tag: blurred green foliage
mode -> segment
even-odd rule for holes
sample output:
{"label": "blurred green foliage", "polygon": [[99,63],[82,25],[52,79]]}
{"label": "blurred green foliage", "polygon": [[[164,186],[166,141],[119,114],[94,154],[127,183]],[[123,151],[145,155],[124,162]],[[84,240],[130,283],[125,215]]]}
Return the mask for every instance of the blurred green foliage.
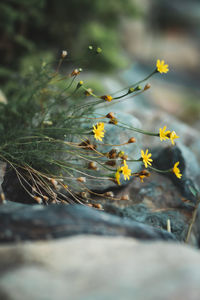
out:
{"label": "blurred green foliage", "polygon": [[[56,0],[7,0],[0,3],[0,62],[2,66],[0,72],[0,76],[5,75],[5,70],[9,74],[9,69],[17,69],[24,55],[38,53],[42,51],[47,51],[56,53],[59,50],[67,49],[76,58],[84,56],[89,43],[95,46],[99,46],[104,49],[104,56],[99,60],[99,64],[94,67],[100,68],[104,67],[104,71],[113,67],[122,67],[125,63],[122,58],[120,46],[120,33],[118,29],[120,21],[123,16],[135,16],[138,12],[132,0],[92,0]],[[90,67],[94,66],[90,57]]]}

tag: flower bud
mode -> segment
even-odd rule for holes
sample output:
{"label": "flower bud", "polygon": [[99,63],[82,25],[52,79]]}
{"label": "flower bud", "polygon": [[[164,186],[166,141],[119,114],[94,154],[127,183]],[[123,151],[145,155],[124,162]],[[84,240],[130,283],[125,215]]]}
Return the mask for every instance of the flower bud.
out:
{"label": "flower bud", "polygon": [[144,91],[150,88],[152,86],[148,83],[147,83],[144,88]]}
{"label": "flower bud", "polygon": [[120,199],[121,200],[129,200],[129,195],[127,194],[123,195],[122,195]]}
{"label": "flower bud", "polygon": [[109,124],[112,124],[117,125],[118,123],[118,122],[117,118],[112,118],[109,122]]}
{"label": "flower bud", "polygon": [[133,90],[137,91],[142,90],[142,87],[140,86],[138,86]]}
{"label": "flower bud", "polygon": [[98,209],[102,209],[102,205],[98,203],[94,203],[96,204],[93,204],[93,207]]}
{"label": "flower bud", "polygon": [[81,87],[82,86],[84,82],[83,81],[79,81],[77,85],[77,89]]}
{"label": "flower bud", "polygon": [[97,166],[95,162],[90,162],[88,166],[88,168],[93,170],[97,170]]}
{"label": "flower bud", "polygon": [[134,92],[136,90],[133,88],[129,88],[128,92],[129,94]]}
{"label": "flower bud", "polygon": [[99,47],[97,47],[96,52],[98,54],[100,54],[102,51],[103,50]]}
{"label": "flower bud", "polygon": [[50,200],[49,199],[49,197],[48,197],[44,195],[43,194],[43,199],[46,201]]}
{"label": "flower bud", "polygon": [[84,191],[80,193],[81,197],[85,199],[87,199],[89,195],[88,192],[84,192]]}
{"label": "flower bud", "polygon": [[131,137],[128,141],[128,143],[135,143],[136,141],[137,140],[133,137]]}
{"label": "flower bud", "polygon": [[[83,69],[74,69],[71,74],[71,78],[72,76],[76,76],[79,75],[82,70]],[[80,70],[81,70],[81,71],[80,72]]]}
{"label": "flower bud", "polygon": [[115,158],[116,158],[117,154],[117,150],[115,149],[111,149],[109,153],[108,152],[108,156],[110,159]]}
{"label": "flower bud", "polygon": [[68,55],[66,54],[68,54],[66,50],[63,50],[61,56],[63,59]]}
{"label": "flower bud", "polygon": [[112,191],[108,191],[103,194],[107,197],[109,197],[113,198],[114,197],[114,193]]}
{"label": "flower bud", "polygon": [[41,200],[43,199],[37,196],[35,196],[33,197],[35,201],[39,204],[42,204],[43,201]]}
{"label": "flower bud", "polygon": [[113,112],[111,112],[107,114],[106,117],[110,119],[116,118],[115,117]]}
{"label": "flower bud", "polygon": [[105,100],[109,102],[112,101],[113,97],[110,95],[105,95],[101,96],[101,99]]}
{"label": "flower bud", "polygon": [[80,177],[76,179],[78,181],[82,183],[85,183],[86,182],[86,178],[84,177]]}
{"label": "flower bud", "polygon": [[51,178],[50,181],[54,188],[56,189],[58,185],[58,183],[55,179]]}

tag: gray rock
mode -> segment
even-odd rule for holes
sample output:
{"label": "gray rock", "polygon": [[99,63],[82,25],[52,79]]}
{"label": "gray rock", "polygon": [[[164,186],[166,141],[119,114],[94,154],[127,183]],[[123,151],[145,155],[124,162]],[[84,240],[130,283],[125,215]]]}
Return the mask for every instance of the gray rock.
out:
{"label": "gray rock", "polygon": [[164,230],[129,220],[124,220],[119,217],[108,214],[102,211],[98,211],[89,207],[81,205],[51,205],[47,206],[35,205],[29,205],[14,203],[11,202],[0,206],[0,217],[1,223],[0,242],[14,242],[22,240],[28,240],[49,239],[81,234],[90,234],[116,236],[128,236],[135,237],[146,240],[151,239],[176,240],[174,235]]}
{"label": "gray rock", "polygon": [[67,299],[74,300],[119,300],[123,299],[130,300],[143,300],[148,298],[148,300],[169,300],[173,299],[180,300],[199,300],[200,296],[199,278],[200,276],[200,256],[199,251],[180,244],[169,244],[161,242],[153,243],[142,243],[132,239],[127,238],[84,236],[79,236],[68,239],[62,239],[58,241],[30,243],[23,243],[16,245],[5,245],[0,247],[0,263],[1,267],[0,274],[1,278],[0,283],[0,298],[12,300],[56,300],[54,299],[63,300]]}
{"label": "gray rock", "polygon": [[178,211],[169,210],[163,211],[151,211],[145,203],[140,204],[130,205],[123,208],[119,208],[115,206],[109,204],[104,207],[107,212],[117,215],[123,218],[135,221],[140,223],[147,224],[154,227],[163,229],[167,231],[167,220],[171,220],[170,221],[171,232],[176,236],[177,240],[184,241],[186,236],[187,226],[187,218]]}

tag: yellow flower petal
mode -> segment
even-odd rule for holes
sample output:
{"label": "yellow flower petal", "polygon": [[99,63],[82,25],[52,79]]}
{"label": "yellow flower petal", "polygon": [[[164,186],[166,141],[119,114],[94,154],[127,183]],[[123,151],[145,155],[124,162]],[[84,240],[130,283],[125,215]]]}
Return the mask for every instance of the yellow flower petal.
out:
{"label": "yellow flower petal", "polygon": [[172,131],[170,134],[170,138],[172,145],[175,145],[174,139],[179,138],[179,136],[177,136],[175,131]]}
{"label": "yellow flower petal", "polygon": [[161,62],[158,58],[156,66],[157,67],[157,71],[162,74],[163,73],[167,73],[169,70],[167,63],[166,65],[163,59]]}
{"label": "yellow flower petal", "polygon": [[180,171],[179,167],[178,169],[179,161],[175,163],[173,168],[172,171],[176,176],[177,178],[181,179],[182,175],[180,172]]}
{"label": "yellow flower petal", "polygon": [[143,150],[141,150],[141,156],[143,160],[143,162],[146,168],[147,168],[149,164],[151,166],[152,165],[151,162],[154,161],[150,158],[152,155],[150,152],[148,155],[148,150],[147,148],[145,154]]}
{"label": "yellow flower petal", "polygon": [[121,167],[122,174],[124,175],[124,179],[126,180],[127,178],[129,181],[131,174],[131,169],[129,169],[127,164],[126,161],[126,160],[123,161],[124,165],[124,166]]}
{"label": "yellow flower petal", "polygon": [[170,131],[168,130],[166,131],[167,126],[164,126],[162,130],[162,128],[159,129],[159,134],[161,142],[163,140],[169,139],[170,133]]}
{"label": "yellow flower petal", "polygon": [[105,131],[104,127],[104,123],[97,123],[96,127],[94,124],[93,126],[93,130],[94,136],[96,140],[102,141],[102,139],[104,136]]}

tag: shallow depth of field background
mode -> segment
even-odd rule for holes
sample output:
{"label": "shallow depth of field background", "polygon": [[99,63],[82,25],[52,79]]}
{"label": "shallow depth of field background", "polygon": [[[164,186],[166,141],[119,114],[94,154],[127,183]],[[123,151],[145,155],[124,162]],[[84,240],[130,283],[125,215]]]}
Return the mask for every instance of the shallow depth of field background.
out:
{"label": "shallow depth of field background", "polygon": [[[175,0],[171,1],[165,0],[78,0],[28,0],[8,0],[0,2],[0,79],[1,87],[6,93],[6,88],[18,72],[22,73],[32,65],[40,63],[42,59],[56,61],[61,50],[66,49],[70,55],[68,61],[64,66],[63,71],[76,67],[82,67],[85,72],[100,72],[108,78],[120,80],[122,84],[126,85],[143,78],[152,71],[155,66],[157,58],[163,59],[169,64],[170,72],[163,76],[156,76],[151,81],[152,87],[148,93],[148,101],[180,119],[196,128],[200,127],[200,91],[199,87],[200,71],[200,2],[196,0]],[[93,57],[88,51],[88,45],[99,46],[104,50],[99,57]]]}

